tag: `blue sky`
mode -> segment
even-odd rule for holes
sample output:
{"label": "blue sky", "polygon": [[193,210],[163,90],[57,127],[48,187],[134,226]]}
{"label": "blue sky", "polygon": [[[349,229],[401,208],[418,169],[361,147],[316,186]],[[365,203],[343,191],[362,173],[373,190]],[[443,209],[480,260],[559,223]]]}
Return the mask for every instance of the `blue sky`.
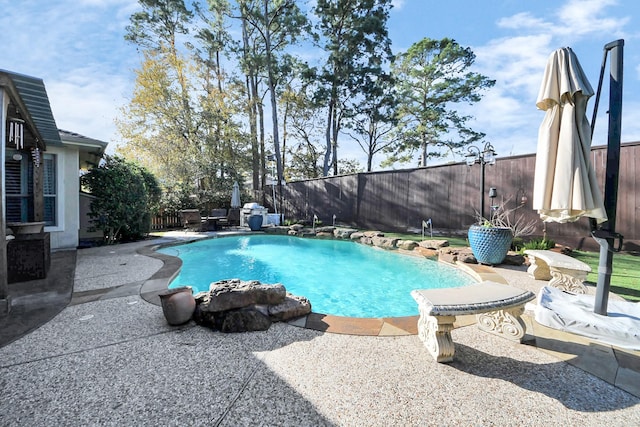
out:
{"label": "blue sky", "polygon": [[[625,39],[623,117],[622,141],[640,141],[640,29],[640,3],[635,0],[478,0],[395,0],[389,23],[394,52],[407,49],[411,44],[425,37],[434,38],[450,37],[477,53],[475,70],[497,80],[495,87],[488,91],[480,103],[462,110],[475,117],[474,128],[484,132],[500,156],[535,153],[538,127],[544,115],[534,106],[547,58],[557,48],[569,46],[575,51],[594,89],[597,85],[604,44],[620,38]],[[139,57],[134,46],[125,42],[123,37],[130,15],[139,8],[134,0],[0,0],[0,26],[4,32],[0,68],[42,78],[45,82],[58,127],[109,142],[109,152],[119,140],[113,121],[132,92],[134,79],[132,70],[139,65]],[[593,145],[606,144],[606,116],[608,89],[605,85]],[[342,155],[350,157],[362,156],[356,148],[343,150]]]}

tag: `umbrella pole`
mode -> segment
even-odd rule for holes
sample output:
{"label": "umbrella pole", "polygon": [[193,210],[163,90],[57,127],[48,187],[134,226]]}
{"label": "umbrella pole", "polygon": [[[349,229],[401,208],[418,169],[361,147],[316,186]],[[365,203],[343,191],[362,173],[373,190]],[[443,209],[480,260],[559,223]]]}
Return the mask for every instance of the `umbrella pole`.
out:
{"label": "umbrella pole", "polygon": [[622,246],[622,236],[615,232],[620,153],[621,129],[622,99],[623,69],[623,52],[624,40],[620,39],[605,45],[605,57],[607,51],[611,53],[610,74],[610,87],[607,158],[606,165],[604,203],[608,219],[602,226],[600,230],[593,231],[593,235],[600,245],[600,255],[598,271],[598,278],[594,310],[595,314],[606,315],[612,270],[614,246],[614,240],[619,237],[620,241],[618,252]]}

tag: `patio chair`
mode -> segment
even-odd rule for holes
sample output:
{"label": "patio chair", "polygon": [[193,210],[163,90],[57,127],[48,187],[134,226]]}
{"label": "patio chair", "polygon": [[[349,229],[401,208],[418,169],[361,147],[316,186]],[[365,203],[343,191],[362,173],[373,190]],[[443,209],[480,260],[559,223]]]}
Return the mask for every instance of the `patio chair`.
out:
{"label": "patio chair", "polygon": [[206,219],[207,225],[207,230],[211,231],[215,231],[229,225],[229,223],[226,209],[213,209],[210,214]]}
{"label": "patio chair", "polygon": [[186,209],[180,211],[181,220],[185,229],[196,231],[201,231],[203,223],[199,210],[195,209]]}

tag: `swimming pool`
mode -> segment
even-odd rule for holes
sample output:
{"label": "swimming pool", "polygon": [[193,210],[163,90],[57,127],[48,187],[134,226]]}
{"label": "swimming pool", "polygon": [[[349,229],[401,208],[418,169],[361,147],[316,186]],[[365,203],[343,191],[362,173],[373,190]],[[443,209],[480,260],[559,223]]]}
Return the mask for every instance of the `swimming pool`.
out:
{"label": "swimming pool", "polygon": [[418,315],[417,305],[410,295],[412,289],[439,288],[464,286],[475,282],[470,276],[453,267],[420,257],[409,256],[348,241],[312,239],[275,235],[244,235],[209,239],[159,249],[158,252],[179,257],[184,262],[180,272],[169,287],[192,286],[195,292],[208,291],[210,283],[224,279],[258,280],[264,284],[282,283],[290,293],[307,297],[311,302],[313,312],[350,317],[397,317]]}

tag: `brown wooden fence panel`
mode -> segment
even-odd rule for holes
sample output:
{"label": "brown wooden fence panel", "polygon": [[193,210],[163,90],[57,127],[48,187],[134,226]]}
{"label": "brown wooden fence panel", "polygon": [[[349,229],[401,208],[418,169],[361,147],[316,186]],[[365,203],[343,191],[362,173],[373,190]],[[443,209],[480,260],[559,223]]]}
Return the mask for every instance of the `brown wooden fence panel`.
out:
{"label": "brown wooden fence panel", "polygon": [[[283,210],[286,218],[312,220],[314,213],[326,224],[332,223],[332,216],[336,215],[337,223],[372,229],[391,231],[419,230],[423,220],[432,219],[434,229],[462,233],[475,221],[474,210],[480,211],[480,196],[481,167],[477,164],[469,167],[464,162],[423,168],[356,174],[287,183],[283,190]],[[514,215],[525,222],[535,221],[535,236],[545,235],[557,241],[576,247],[593,249],[597,247],[590,235],[589,221],[585,219],[569,224],[542,223],[532,207],[533,181],[535,165],[535,154],[498,158],[495,165],[485,167],[485,208],[487,215],[492,201],[488,197],[489,188],[496,187],[499,196],[493,202],[507,201],[507,207],[516,208]],[[625,237],[625,249],[638,251],[640,236],[640,143],[622,144],[620,166],[616,230]],[[591,152],[600,188],[604,191],[604,173],[606,165],[606,147],[594,147]]]}
{"label": "brown wooden fence panel", "polygon": [[152,217],[151,224],[151,231],[157,231],[178,228],[182,228],[183,224],[179,213],[163,213]]}

